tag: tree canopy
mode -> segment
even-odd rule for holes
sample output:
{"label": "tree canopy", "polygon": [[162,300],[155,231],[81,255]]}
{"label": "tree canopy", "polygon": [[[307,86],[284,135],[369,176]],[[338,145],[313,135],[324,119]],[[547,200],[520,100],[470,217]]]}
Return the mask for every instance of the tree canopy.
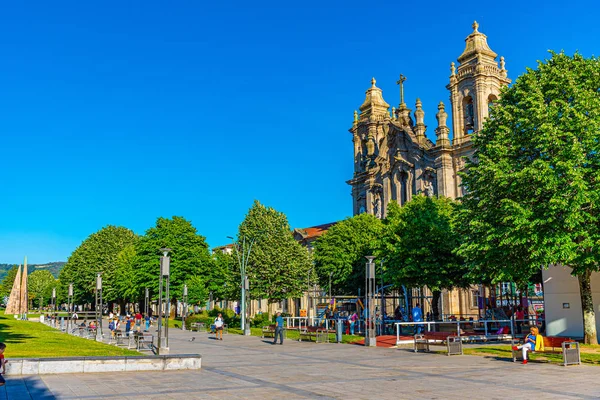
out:
{"label": "tree canopy", "polygon": [[2,281],[0,288],[0,298],[4,299],[5,297],[9,297],[17,274],[18,266],[14,265],[8,272]]}
{"label": "tree canopy", "polygon": [[255,201],[239,227],[238,238],[238,250],[243,253],[242,247],[248,247],[254,240],[250,254],[247,271],[250,282],[250,297],[268,299],[270,303],[294,297],[299,297],[306,288],[306,280],[311,268],[310,258],[307,250],[294,239],[286,216],[273,208],[264,206],[260,202]]}
{"label": "tree canopy", "polygon": [[552,53],[550,59],[538,63],[537,69],[530,69],[516,80],[513,86],[504,90],[499,100],[491,109],[490,116],[482,130],[473,136],[473,144],[476,149],[474,161],[467,162],[467,171],[463,176],[463,184],[467,190],[457,226],[465,239],[459,250],[476,274],[494,281],[507,281],[524,282],[543,265],[562,264],[571,267],[580,280],[586,342],[596,343],[595,320],[590,287],[590,272],[598,270],[600,255],[600,227],[598,223],[598,203],[600,192],[600,60],[593,58],[586,59],[577,53],[572,57],[563,54]]}
{"label": "tree canopy", "polygon": [[137,237],[132,231],[123,227],[107,226],[92,234],[72,253],[64,267],[61,271],[59,277],[61,284],[61,291],[63,297],[70,282],[74,284],[74,300],[79,303],[94,302],[96,276],[99,272],[103,274],[103,290],[106,300],[116,300],[114,273],[117,263],[118,254],[125,248],[133,244]]}
{"label": "tree canopy", "polygon": [[328,288],[330,276],[331,276],[332,294],[343,295],[358,295],[358,288],[364,288],[366,256],[373,255],[381,245],[381,240],[383,232],[383,223],[373,215],[363,213],[341,221],[329,228],[327,232],[315,241],[314,259],[317,273],[321,287]]}
{"label": "tree canopy", "polygon": [[58,282],[54,277],[50,271],[46,270],[38,270],[31,273],[28,277],[28,293],[30,297],[35,300],[40,300],[41,302],[39,306],[43,308],[43,298],[47,299],[51,297],[52,293],[52,289],[56,287]]}
{"label": "tree canopy", "polygon": [[209,282],[212,278],[212,269],[213,263],[204,236],[198,234],[196,229],[191,222],[182,217],[175,216],[169,219],[161,217],[157,219],[155,226],[148,229],[136,244],[136,254],[135,283],[140,299],[144,296],[144,291],[146,287],[150,288],[151,293],[154,298],[158,293],[160,266],[161,248],[170,248],[170,292],[173,298],[181,299],[184,283],[189,277],[200,276]]}
{"label": "tree canopy", "polygon": [[386,260],[385,281],[396,286],[419,287],[427,286],[433,293],[432,305],[434,316],[438,320],[438,301],[442,289],[451,289],[457,287],[467,287],[470,282],[466,275],[468,271],[462,259],[454,253],[459,244],[459,239],[454,230],[454,221],[453,216],[456,205],[451,199],[443,197],[428,197],[421,195],[415,197],[401,208],[396,202],[389,203],[386,221],[386,231],[382,253]]}
{"label": "tree canopy", "polygon": [[187,284],[188,288],[188,304],[195,305],[204,305],[208,298],[208,292],[206,286],[207,286],[202,277],[196,275],[188,278],[185,283]]}

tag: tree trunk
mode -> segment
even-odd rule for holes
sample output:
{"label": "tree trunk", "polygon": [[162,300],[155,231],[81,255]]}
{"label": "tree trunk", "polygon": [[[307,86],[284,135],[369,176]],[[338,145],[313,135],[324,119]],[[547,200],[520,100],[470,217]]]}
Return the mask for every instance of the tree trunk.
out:
{"label": "tree trunk", "polygon": [[432,291],[432,303],[433,319],[434,321],[438,321],[440,320],[439,315],[439,303],[441,295],[441,291],[439,290],[436,290]]}
{"label": "tree trunk", "polygon": [[584,332],[584,344],[598,344],[596,327],[596,323],[591,286],[591,270],[587,270],[578,276],[580,291],[583,318]]}
{"label": "tree trunk", "polygon": [[126,315],[126,300],[124,299],[120,299],[118,300],[119,308],[119,313],[121,316]]}

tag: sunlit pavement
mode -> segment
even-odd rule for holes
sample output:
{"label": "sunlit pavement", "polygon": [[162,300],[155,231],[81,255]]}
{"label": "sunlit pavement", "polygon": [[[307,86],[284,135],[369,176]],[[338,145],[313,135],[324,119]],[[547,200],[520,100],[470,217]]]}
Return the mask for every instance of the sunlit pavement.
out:
{"label": "sunlit pavement", "polygon": [[6,392],[8,399],[43,399],[47,398],[70,399],[221,399],[232,398],[255,399],[337,398],[350,399],[532,399],[600,399],[599,367],[583,366],[564,367],[542,363],[519,364],[507,359],[415,353],[407,349],[373,348],[343,344],[319,344],[286,340],[283,345],[271,345],[272,339],[234,335],[224,335],[224,341],[215,341],[213,335],[171,329],[170,334],[170,353],[198,353],[202,355],[202,371],[147,372],[49,375],[30,377],[7,377],[7,389],[0,389],[0,399]]}

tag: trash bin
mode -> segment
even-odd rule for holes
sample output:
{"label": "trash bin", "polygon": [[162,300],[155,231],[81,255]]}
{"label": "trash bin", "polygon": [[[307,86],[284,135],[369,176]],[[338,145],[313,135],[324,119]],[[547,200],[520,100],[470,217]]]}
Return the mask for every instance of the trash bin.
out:
{"label": "trash bin", "polygon": [[337,343],[341,343],[342,342],[343,328],[344,321],[340,319],[338,319],[336,325],[336,341]]}

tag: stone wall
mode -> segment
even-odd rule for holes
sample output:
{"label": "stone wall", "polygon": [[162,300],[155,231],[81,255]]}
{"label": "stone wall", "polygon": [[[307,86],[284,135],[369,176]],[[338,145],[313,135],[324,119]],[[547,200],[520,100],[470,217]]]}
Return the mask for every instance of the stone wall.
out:
{"label": "stone wall", "polygon": [[76,373],[117,372],[140,371],[187,370],[201,368],[201,356],[197,354],[185,354],[181,355],[149,356],[94,357],[73,357],[51,358],[9,358],[6,367],[7,375],[30,375]]}

